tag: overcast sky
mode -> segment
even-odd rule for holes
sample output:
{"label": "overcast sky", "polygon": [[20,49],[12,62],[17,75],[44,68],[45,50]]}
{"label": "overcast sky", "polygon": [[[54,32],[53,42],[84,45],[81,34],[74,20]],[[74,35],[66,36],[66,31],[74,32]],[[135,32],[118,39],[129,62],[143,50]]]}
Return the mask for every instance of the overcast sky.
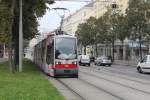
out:
{"label": "overcast sky", "polygon": [[[60,23],[60,18],[58,14],[58,12],[61,16],[63,13],[63,12],[59,10],[60,11],[55,12],[57,11],[51,10],[47,10],[46,14],[40,19],[39,20],[39,26],[40,24],[39,28],[38,28],[40,32],[48,32],[52,31],[58,27],[59,27]],[[55,3],[54,4],[49,6],[50,8],[54,8],[58,7],[65,8],[69,9],[71,14],[82,7],[86,4],[88,3],[84,2],[78,2],[64,1],[60,1]],[[66,16],[69,15],[69,11],[66,11]]]}

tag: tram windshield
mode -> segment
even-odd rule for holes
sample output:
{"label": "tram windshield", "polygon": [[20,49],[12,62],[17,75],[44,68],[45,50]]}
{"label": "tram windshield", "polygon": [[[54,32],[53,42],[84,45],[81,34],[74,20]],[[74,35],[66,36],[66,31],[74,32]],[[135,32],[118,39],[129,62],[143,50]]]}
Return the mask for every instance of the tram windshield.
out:
{"label": "tram windshield", "polygon": [[77,57],[77,52],[76,39],[74,38],[67,38],[59,37],[61,38],[56,38],[55,43],[55,58],[58,59],[68,59],[66,60],[72,59],[76,59]]}

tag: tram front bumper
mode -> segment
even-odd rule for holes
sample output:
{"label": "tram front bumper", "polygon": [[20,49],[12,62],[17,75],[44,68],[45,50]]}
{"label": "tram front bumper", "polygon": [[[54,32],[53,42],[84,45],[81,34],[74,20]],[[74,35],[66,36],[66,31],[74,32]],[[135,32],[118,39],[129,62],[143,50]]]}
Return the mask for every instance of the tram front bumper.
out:
{"label": "tram front bumper", "polygon": [[78,68],[70,68],[72,69],[64,68],[57,69],[59,68],[55,69],[55,75],[77,75],[78,73]]}

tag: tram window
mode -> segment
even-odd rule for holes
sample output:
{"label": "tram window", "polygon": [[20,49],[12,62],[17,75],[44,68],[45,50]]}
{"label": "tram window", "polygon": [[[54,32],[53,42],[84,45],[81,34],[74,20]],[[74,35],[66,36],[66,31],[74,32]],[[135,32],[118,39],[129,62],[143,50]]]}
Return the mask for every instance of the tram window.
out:
{"label": "tram window", "polygon": [[42,51],[41,58],[43,62],[44,60],[44,56],[45,52],[44,54],[45,48],[46,47],[42,47]]}
{"label": "tram window", "polygon": [[54,42],[52,42],[51,55],[51,62],[53,65],[54,61]]}
{"label": "tram window", "polygon": [[53,64],[54,60],[54,43],[52,41],[52,44],[48,45],[47,48],[47,55],[46,60],[47,64]]}
{"label": "tram window", "polygon": [[76,46],[76,40],[71,38],[57,38],[56,41],[56,45],[54,46],[56,46],[55,50],[56,48],[55,54],[55,58],[58,59],[76,59],[77,58],[76,51],[77,53]]}
{"label": "tram window", "polygon": [[47,55],[46,60],[47,64],[51,64],[51,45],[48,45],[47,48]]}

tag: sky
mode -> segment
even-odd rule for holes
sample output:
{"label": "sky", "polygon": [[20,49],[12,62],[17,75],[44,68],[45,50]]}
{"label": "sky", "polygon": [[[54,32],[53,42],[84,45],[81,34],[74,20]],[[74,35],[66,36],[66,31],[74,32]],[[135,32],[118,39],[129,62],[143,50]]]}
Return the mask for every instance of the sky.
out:
{"label": "sky", "polygon": [[[61,20],[59,15],[62,15],[63,13],[63,11],[59,10],[55,11],[55,10],[47,10],[46,14],[40,19],[39,20],[39,25],[40,25],[38,29],[39,29],[40,32],[48,32],[52,31],[58,27],[59,27],[60,23],[60,19]],[[79,2],[63,1],[59,1],[53,4],[54,5],[49,5],[49,7],[50,9],[53,8],[58,8],[58,7],[62,8],[66,8],[70,10],[70,14],[69,11],[65,11],[65,15],[67,16],[73,13],[77,10],[84,6],[84,5],[88,3],[84,2]]]}
{"label": "sky", "polygon": [[[44,35],[44,33],[50,32],[54,30],[58,27],[59,27],[60,23],[61,20],[59,15],[62,15],[63,13],[63,12],[59,10],[60,11],[55,12],[57,11],[51,10],[47,10],[46,13],[42,18],[38,19],[39,25],[38,29],[41,34]],[[86,2],[79,2],[63,1],[60,1],[56,2],[54,4],[50,5],[49,6],[50,9],[59,7],[62,8],[66,8],[70,10],[70,14],[69,11],[66,11],[65,16],[66,14],[66,17],[70,15],[71,14],[72,14],[77,10],[78,10],[82,7],[88,3]],[[31,40],[29,46],[29,47],[33,47],[39,40],[37,37],[35,40],[35,38]],[[79,0],[81,1],[83,0]]]}

